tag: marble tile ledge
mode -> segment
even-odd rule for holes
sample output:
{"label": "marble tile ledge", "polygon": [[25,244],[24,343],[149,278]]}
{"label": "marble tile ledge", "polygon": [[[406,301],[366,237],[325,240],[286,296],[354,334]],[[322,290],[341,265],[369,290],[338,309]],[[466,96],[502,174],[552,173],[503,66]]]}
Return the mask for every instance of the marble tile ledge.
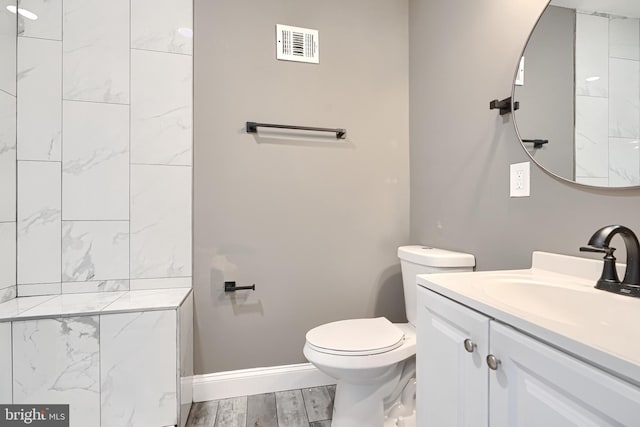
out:
{"label": "marble tile ledge", "polygon": [[53,318],[115,313],[149,311],[177,309],[191,292],[192,288],[169,288],[167,289],[141,290],[114,292],[83,293],[25,297],[18,297],[0,304],[0,322],[45,318]]}

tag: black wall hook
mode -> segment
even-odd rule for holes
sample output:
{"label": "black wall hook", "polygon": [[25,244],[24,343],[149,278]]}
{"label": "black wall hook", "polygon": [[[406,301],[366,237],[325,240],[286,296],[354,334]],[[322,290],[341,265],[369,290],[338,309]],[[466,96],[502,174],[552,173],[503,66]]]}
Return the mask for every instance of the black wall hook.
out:
{"label": "black wall hook", "polygon": [[224,291],[227,292],[234,292],[238,290],[251,290],[255,291],[255,284],[254,284],[250,286],[236,286],[236,282],[234,281],[228,281],[224,282]]}
{"label": "black wall hook", "polygon": [[[490,101],[490,105],[489,107],[491,110],[496,109],[500,109],[500,115],[504,115],[512,112],[512,108],[511,104],[512,98],[510,97],[502,100],[497,100],[497,99]],[[519,110],[519,102],[515,101],[513,106],[514,110]]]}

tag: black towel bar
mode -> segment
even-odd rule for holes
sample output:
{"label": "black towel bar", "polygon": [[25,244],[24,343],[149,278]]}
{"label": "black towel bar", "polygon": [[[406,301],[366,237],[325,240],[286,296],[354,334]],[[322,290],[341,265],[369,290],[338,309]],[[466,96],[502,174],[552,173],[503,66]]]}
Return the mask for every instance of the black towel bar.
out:
{"label": "black towel bar", "polygon": [[304,126],[286,125],[274,124],[251,122],[246,122],[246,133],[257,133],[257,127],[276,128],[280,129],[303,130],[309,131],[328,132],[335,133],[337,139],[346,139],[346,129],[336,128],[328,128],[312,127]]}

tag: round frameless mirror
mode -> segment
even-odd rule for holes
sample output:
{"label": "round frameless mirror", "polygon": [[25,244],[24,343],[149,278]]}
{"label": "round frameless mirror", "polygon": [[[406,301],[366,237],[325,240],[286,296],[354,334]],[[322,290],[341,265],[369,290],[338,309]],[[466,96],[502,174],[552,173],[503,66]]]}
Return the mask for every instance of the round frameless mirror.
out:
{"label": "round frameless mirror", "polygon": [[640,185],[640,0],[551,0],[532,32],[519,62],[512,97],[514,103],[519,102],[519,109],[513,113],[517,132],[526,151],[537,164],[550,173],[566,180],[585,185],[600,187],[634,187]]}

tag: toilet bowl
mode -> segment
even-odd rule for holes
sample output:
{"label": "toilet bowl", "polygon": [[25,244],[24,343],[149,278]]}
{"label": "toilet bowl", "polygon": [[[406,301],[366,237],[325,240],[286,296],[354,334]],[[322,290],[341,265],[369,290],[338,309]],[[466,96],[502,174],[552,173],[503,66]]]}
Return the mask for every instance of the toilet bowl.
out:
{"label": "toilet bowl", "polygon": [[401,260],[406,310],[409,323],[391,323],[387,318],[352,319],[333,322],[318,326],[307,332],[303,353],[308,360],[321,371],[336,379],[337,385],[331,427],[415,427],[415,368],[416,336],[415,325],[417,309],[416,286],[416,274],[471,271],[476,263],[472,255],[421,246],[405,246],[398,249],[398,255]]}
{"label": "toilet bowl", "polygon": [[[415,328],[409,324],[393,324],[384,317],[374,319],[357,319],[335,322],[317,327],[309,331],[303,351],[306,358],[321,371],[337,380],[337,384],[332,421],[332,427],[361,426],[383,426],[386,413],[394,402],[385,405],[385,400],[401,384],[406,385],[415,375],[415,362],[416,340]],[[350,337],[355,339],[348,346],[332,345],[339,348],[327,348],[328,339],[323,342],[322,337],[328,338],[330,333],[344,327],[344,332],[338,333],[337,342],[347,342]],[[409,412],[413,412],[416,404],[411,404]],[[376,336],[376,331],[382,331],[381,336]]]}

